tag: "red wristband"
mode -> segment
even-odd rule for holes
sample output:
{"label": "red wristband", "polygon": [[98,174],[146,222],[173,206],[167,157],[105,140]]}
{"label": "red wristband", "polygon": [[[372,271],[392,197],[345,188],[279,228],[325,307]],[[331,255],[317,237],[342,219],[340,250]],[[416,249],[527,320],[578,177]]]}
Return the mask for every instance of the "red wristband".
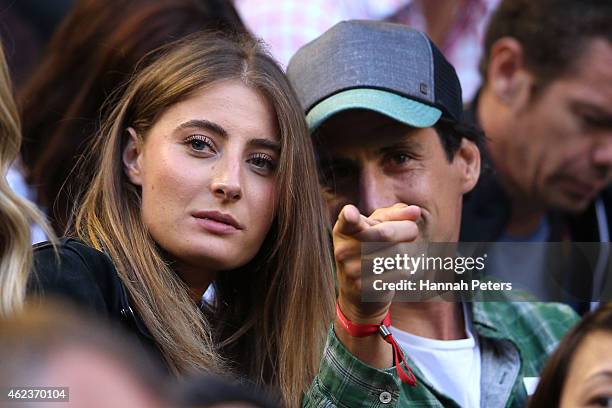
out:
{"label": "red wristband", "polygon": [[341,310],[339,305],[337,302],[336,307],[336,314],[338,319],[342,325],[344,329],[348,332],[350,336],[355,337],[367,337],[379,333],[380,325],[390,325],[390,314],[388,311],[381,324],[357,324],[350,321],[344,314]]}
{"label": "red wristband", "polygon": [[[380,324],[357,324],[350,321],[344,314],[337,303],[336,306],[336,314],[339,321],[348,334],[353,337],[367,337],[379,333],[387,343],[391,344],[394,354],[394,361],[396,365],[396,370],[401,381],[411,386],[416,386],[416,379],[405,358],[401,349],[393,337],[388,328],[391,323],[390,311],[389,310]],[[402,368],[402,363],[406,368]]]}

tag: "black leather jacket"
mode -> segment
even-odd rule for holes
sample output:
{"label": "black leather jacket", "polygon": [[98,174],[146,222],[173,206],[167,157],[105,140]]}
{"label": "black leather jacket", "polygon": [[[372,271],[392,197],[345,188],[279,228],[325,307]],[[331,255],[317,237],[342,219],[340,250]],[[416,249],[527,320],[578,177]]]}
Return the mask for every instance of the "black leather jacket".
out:
{"label": "black leather jacket", "polygon": [[57,257],[50,242],[41,243],[34,246],[34,263],[33,272],[28,283],[28,293],[43,297],[50,297],[75,305],[78,309],[91,315],[95,318],[101,318],[108,321],[112,324],[119,324],[136,337],[154,357],[158,357],[163,366],[164,359],[152,336],[142,320],[134,311],[128,294],[111,260],[106,254],[88,246],[75,238],[65,238],[60,241]]}

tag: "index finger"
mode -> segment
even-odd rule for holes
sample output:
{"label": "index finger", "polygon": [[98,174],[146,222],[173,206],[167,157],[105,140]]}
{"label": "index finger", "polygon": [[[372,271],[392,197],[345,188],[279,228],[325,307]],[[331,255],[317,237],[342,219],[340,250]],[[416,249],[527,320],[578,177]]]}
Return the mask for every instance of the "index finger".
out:
{"label": "index finger", "polygon": [[400,221],[407,220],[416,221],[421,215],[421,208],[415,205],[407,205],[402,203],[398,203],[390,207],[380,208],[374,211],[368,218],[379,222],[390,221]]}
{"label": "index finger", "polygon": [[376,220],[368,220],[365,216],[361,215],[358,209],[354,206],[349,204],[343,207],[338,217],[338,219],[333,229],[334,233],[351,236],[359,233],[378,223]]}

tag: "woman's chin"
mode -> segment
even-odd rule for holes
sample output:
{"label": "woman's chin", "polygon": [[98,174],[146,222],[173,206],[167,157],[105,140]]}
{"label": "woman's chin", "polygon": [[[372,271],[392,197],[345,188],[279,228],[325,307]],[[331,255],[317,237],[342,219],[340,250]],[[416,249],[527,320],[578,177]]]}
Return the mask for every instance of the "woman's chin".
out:
{"label": "woman's chin", "polygon": [[202,247],[197,246],[190,248],[182,254],[179,259],[185,264],[191,265],[195,267],[201,267],[210,270],[219,271],[235,269],[246,264],[253,256],[245,256],[244,252],[237,248],[227,248],[227,246],[216,246],[208,244]]}

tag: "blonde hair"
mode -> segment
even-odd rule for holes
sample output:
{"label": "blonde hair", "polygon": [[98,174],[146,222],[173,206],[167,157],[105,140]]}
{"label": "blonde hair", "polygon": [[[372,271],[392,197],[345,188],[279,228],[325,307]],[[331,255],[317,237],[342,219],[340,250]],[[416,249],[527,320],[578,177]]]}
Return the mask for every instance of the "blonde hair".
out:
{"label": "blonde hair", "polygon": [[39,212],[33,204],[15,194],[10,187],[6,178],[9,168],[19,153],[21,142],[21,132],[18,112],[13,98],[10,78],[3,50],[0,45],[0,317],[6,317],[18,311],[23,307],[26,296],[26,288],[32,265],[32,255],[30,223],[38,224],[52,240],[53,235],[46,222],[44,215]]}
{"label": "blonde hair", "polygon": [[[284,74],[256,41],[247,36],[233,38],[213,32],[193,36],[164,48],[157,60],[138,74],[129,85],[103,127],[92,152],[100,155],[98,171],[77,212],[74,231],[82,240],[110,255],[137,309],[173,371],[178,374],[195,369],[220,372],[231,369],[257,383],[274,386],[288,406],[299,406],[302,393],[307,390],[317,372],[329,325],[333,318],[334,288],[328,225],[319,189],[313,150],[301,108]],[[247,265],[221,275],[215,283],[215,306],[205,315],[196,308],[185,285],[170,267],[140,219],[140,190],[127,179],[121,159],[127,127],[133,127],[139,137],[146,138],[147,132],[165,110],[200,90],[226,79],[238,79],[267,98],[275,110],[281,142],[280,162],[277,168],[278,202],[275,220],[258,254]]]}

